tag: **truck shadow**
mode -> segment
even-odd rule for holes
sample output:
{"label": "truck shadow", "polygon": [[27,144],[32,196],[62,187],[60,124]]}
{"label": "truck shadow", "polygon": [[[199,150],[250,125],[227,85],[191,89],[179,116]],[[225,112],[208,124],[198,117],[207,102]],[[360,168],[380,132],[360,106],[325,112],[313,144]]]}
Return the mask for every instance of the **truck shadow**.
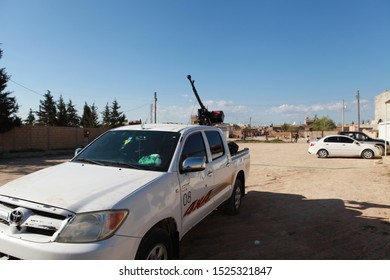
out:
{"label": "truck shadow", "polygon": [[373,207],[377,208],[390,209],[390,206],[353,201],[343,201],[339,199],[307,199],[301,195],[265,192],[249,191],[244,199],[240,214],[235,216],[228,216],[221,211],[215,211],[190,231],[183,239],[181,243],[181,259],[257,259],[280,260],[327,260],[332,259],[336,260],[345,259],[349,260],[362,259],[390,259],[390,223],[378,217],[362,216],[361,210]]}

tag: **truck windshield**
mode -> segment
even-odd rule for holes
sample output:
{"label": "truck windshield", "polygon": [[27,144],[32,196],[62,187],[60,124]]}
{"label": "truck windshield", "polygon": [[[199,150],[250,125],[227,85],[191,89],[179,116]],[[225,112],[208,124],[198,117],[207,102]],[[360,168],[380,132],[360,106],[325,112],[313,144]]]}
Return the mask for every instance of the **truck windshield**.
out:
{"label": "truck windshield", "polygon": [[81,162],[89,164],[94,164],[146,170],[162,171],[163,172],[168,170],[170,164],[180,136],[180,134],[175,132],[150,131],[144,130],[113,130],[104,134],[83,150],[71,161],[76,162]]}

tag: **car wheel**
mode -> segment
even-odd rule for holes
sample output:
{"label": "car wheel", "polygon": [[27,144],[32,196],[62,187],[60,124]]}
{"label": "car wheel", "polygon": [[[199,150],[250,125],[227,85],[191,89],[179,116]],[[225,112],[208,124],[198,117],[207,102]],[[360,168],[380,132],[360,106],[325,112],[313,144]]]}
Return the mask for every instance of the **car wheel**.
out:
{"label": "car wheel", "polygon": [[240,179],[236,179],[233,189],[232,195],[230,197],[225,203],[225,209],[226,213],[230,215],[234,215],[239,213],[242,201],[243,194],[242,187],[242,183]]}
{"label": "car wheel", "polygon": [[136,255],[136,259],[141,260],[165,260],[172,259],[172,254],[173,252],[172,247],[172,243],[171,239],[169,235],[165,230],[159,228],[155,228],[150,232],[145,235],[141,242],[138,250]]}
{"label": "car wheel", "polygon": [[320,158],[325,158],[329,155],[328,154],[327,150],[323,149],[321,149],[317,152],[317,156]]}
{"label": "car wheel", "polygon": [[376,145],[375,147],[377,147],[380,151],[380,156],[383,156],[385,152],[385,151],[384,147],[380,145]]}
{"label": "car wheel", "polygon": [[361,158],[368,159],[372,159],[374,156],[374,152],[372,150],[368,149],[367,149],[363,151],[361,156],[363,157]]}

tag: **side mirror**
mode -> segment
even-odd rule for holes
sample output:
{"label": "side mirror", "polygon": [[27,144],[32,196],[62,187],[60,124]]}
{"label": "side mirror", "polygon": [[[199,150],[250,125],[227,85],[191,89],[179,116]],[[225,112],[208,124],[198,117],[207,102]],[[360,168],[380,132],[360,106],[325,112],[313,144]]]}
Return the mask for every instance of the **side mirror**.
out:
{"label": "side mirror", "polygon": [[203,171],[205,169],[206,165],[205,158],[203,157],[189,157],[183,161],[182,168],[182,170],[184,173],[191,172]]}
{"label": "side mirror", "polygon": [[358,146],[360,146],[360,142],[356,141],[354,141],[354,145],[355,144]]}
{"label": "side mirror", "polygon": [[74,156],[75,156],[80,153],[80,150],[81,152],[82,148],[77,148],[75,151]]}

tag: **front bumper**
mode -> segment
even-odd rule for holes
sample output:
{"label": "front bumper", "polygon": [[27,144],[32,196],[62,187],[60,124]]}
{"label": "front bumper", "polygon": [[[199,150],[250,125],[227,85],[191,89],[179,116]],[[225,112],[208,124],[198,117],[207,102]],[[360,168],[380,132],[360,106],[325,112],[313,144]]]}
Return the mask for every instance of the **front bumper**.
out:
{"label": "front bumper", "polygon": [[104,260],[115,259],[134,259],[141,239],[115,235],[105,240],[92,243],[59,243],[55,242],[41,243],[22,240],[0,233],[0,258],[7,259],[46,260],[96,260],[100,259]]}

